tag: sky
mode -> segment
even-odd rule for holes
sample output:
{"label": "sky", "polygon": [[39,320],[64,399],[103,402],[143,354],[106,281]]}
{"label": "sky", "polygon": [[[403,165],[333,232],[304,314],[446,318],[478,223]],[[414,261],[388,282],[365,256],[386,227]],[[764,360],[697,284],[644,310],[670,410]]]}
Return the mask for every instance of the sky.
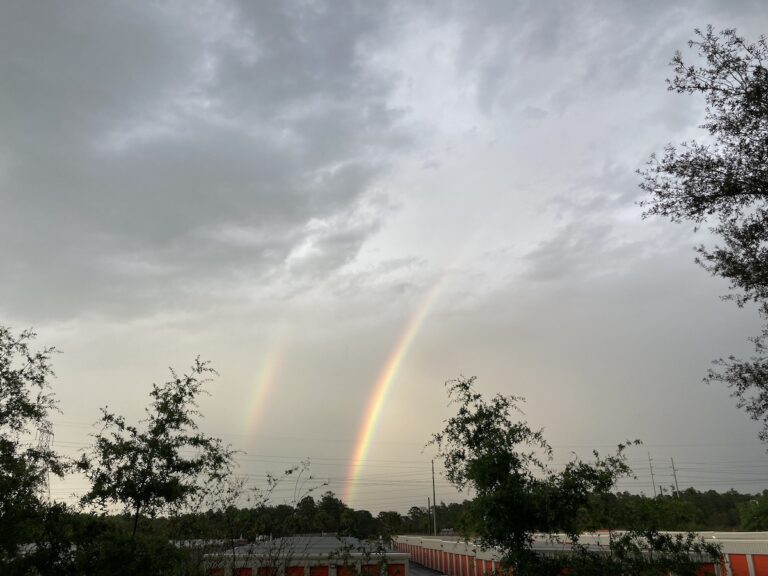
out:
{"label": "sky", "polygon": [[[274,496],[282,503],[311,486],[333,491],[357,509],[406,511],[431,497],[431,447],[424,446],[450,415],[444,382],[460,376],[476,376],[480,392],[523,395],[525,419],[543,429],[554,450],[553,466],[636,437],[645,443],[628,454],[637,475],[621,487],[652,494],[652,483],[671,485],[673,457],[681,487],[749,491],[768,489],[768,461],[753,424],[723,388],[701,382],[714,357],[747,354],[759,326],[755,311],[720,300],[728,286],[694,264],[693,246],[714,240],[688,225],[641,217],[638,168],[667,143],[702,137],[703,101],[665,90],[674,51],[695,59],[685,46],[696,27],[734,28],[750,39],[768,31],[768,4],[760,1],[616,2],[452,1],[118,2],[81,0],[74,2],[3,2],[0,12],[0,322],[17,330],[33,327],[41,345],[56,345],[54,389],[62,413],[55,415],[54,447],[73,456],[86,446],[102,406],[139,420],[153,382],[165,382],[170,366],[182,373],[198,355],[219,371],[200,404],[203,430],[239,448],[238,472],[255,481],[309,458],[312,481],[284,485]],[[81,493],[86,482],[74,476],[51,487],[55,499]],[[448,486],[436,461],[438,501],[466,498]]]}

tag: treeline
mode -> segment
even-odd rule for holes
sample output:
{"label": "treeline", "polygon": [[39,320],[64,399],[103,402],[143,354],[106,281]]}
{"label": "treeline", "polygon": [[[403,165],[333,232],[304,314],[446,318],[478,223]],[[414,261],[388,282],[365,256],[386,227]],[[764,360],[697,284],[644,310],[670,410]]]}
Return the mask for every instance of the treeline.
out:
{"label": "treeline", "polygon": [[[311,495],[304,496],[295,504],[260,505],[256,507],[232,507],[182,515],[174,518],[157,518],[147,521],[153,525],[152,532],[187,538],[212,539],[232,538],[253,541],[265,535],[275,538],[300,534],[325,534],[354,537],[360,539],[388,539],[398,534],[431,534],[433,525],[430,514],[425,507],[412,506],[406,514],[395,511],[382,511],[375,515],[367,510],[357,510],[348,506],[330,490],[316,498]],[[437,507],[437,514],[440,524],[438,528],[449,528],[458,533],[464,528],[463,513],[470,502],[441,504]],[[122,522],[129,522],[129,516],[122,516]]]}
{"label": "treeline", "polygon": [[[375,515],[367,510],[356,510],[346,505],[331,490],[317,497],[307,495],[294,504],[261,504],[255,507],[234,506],[172,516],[142,518],[136,538],[132,538],[132,518],[130,514],[104,514],[82,513],[60,506],[48,510],[47,518],[38,517],[39,526],[47,529],[44,537],[49,545],[38,551],[46,555],[35,558],[35,566],[41,566],[46,559],[63,561],[79,571],[98,573],[100,567],[140,567],[155,572],[175,572],[180,567],[195,572],[194,545],[185,550],[170,543],[199,541],[202,548],[205,542],[219,541],[224,548],[235,543],[250,542],[264,536],[277,537],[314,533],[334,534],[365,539],[386,539],[398,534],[433,534],[433,519],[426,507],[413,506],[404,514],[397,511],[382,511]],[[666,495],[653,498],[625,492],[595,496],[579,513],[579,523],[583,531],[611,529],[691,531],[768,530],[768,490],[756,495],[735,492],[698,491],[690,487],[676,495]],[[471,524],[473,500],[460,503],[441,503],[435,508],[439,532],[471,536],[479,530]]]}
{"label": "treeline", "polygon": [[[719,531],[753,531],[768,530],[768,489],[759,494],[746,494],[731,490],[723,493],[712,490],[704,491],[689,488],[676,494],[651,497],[626,492],[592,495],[587,506],[582,507],[578,513],[578,526],[581,531],[608,530]],[[392,528],[401,533],[428,534],[432,532],[428,524],[430,518],[425,507],[412,507],[405,516],[394,512],[383,512],[377,517],[385,534]],[[451,530],[455,533],[472,535],[478,528],[472,525],[471,515],[472,500],[461,503],[446,504],[442,503],[436,508],[438,531]]]}
{"label": "treeline", "polygon": [[711,490],[703,492],[690,488],[673,495],[664,495],[653,498],[627,493],[592,495],[588,506],[580,511],[580,521],[584,530],[597,529],[627,529],[634,527],[651,528],[661,530],[694,531],[750,531],[768,528],[768,491],[756,495],[744,494],[732,490],[722,493]]}
{"label": "treeline", "polygon": [[[183,520],[195,535],[199,538],[223,538],[233,530],[244,539],[251,540],[264,535],[275,537],[303,534],[334,534],[362,539],[387,539],[398,534],[432,534],[432,521],[426,507],[411,507],[406,515],[396,511],[382,511],[374,516],[369,510],[356,510],[346,505],[331,490],[316,499],[310,495],[303,497],[295,506],[286,504],[267,505],[256,508],[236,508],[186,515]],[[462,519],[463,512],[469,503],[440,503],[436,513],[441,524],[437,528],[449,527],[458,533],[465,525]]]}
{"label": "treeline", "polygon": [[[579,525],[582,531],[607,530],[718,531],[756,531],[768,529],[768,489],[761,494],[745,494],[732,490],[722,493],[711,490],[702,492],[690,487],[676,495],[664,495],[653,498],[626,492],[596,495],[579,512]],[[222,538],[235,526],[244,539],[251,540],[262,535],[283,536],[296,534],[319,533],[346,535],[364,539],[394,536],[398,534],[419,534],[428,535],[433,533],[433,519],[426,507],[412,506],[405,515],[397,511],[382,511],[375,515],[366,510],[356,510],[347,506],[329,490],[320,497],[305,496],[294,506],[284,504],[256,509],[240,508],[186,516],[185,521],[197,537]],[[440,503],[436,508],[438,532],[470,536],[477,531],[471,520],[472,500],[459,503]]]}

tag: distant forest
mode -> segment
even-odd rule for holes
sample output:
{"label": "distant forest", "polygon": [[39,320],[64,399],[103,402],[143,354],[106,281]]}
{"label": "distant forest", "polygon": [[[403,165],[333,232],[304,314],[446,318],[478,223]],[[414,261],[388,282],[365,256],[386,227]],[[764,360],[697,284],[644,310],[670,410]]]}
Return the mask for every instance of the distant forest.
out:
{"label": "distant forest", "polygon": [[[238,536],[249,540],[261,535],[281,536],[302,533],[335,533],[365,538],[386,537],[398,534],[431,534],[432,527],[427,507],[411,507],[407,514],[385,510],[375,516],[366,510],[355,510],[347,506],[330,491],[319,497],[306,496],[293,506],[287,504],[250,509],[233,508],[228,510],[187,515],[183,520],[197,537],[210,538],[228,537],[234,527],[238,529]],[[675,495],[664,495],[653,498],[626,492],[594,496],[587,507],[580,509],[579,520],[583,531],[611,529],[648,529],[678,531],[752,531],[768,529],[768,490],[756,495],[744,494],[732,490],[721,494],[712,490],[703,492],[690,488]],[[473,501],[459,503],[441,503],[436,507],[438,531],[451,530],[457,535],[472,535],[475,530],[468,520],[471,516],[467,512]],[[157,517],[154,521],[161,531],[165,520]]]}

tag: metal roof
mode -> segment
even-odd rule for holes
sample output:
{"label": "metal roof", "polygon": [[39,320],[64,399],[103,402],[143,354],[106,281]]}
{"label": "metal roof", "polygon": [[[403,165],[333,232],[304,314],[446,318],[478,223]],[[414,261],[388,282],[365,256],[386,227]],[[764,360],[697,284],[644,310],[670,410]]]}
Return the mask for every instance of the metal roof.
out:
{"label": "metal roof", "polygon": [[262,557],[266,557],[278,555],[282,557],[288,556],[301,557],[335,556],[339,557],[350,556],[373,555],[397,553],[376,542],[363,541],[355,538],[330,535],[299,535],[291,537],[269,539],[236,548],[234,554]]}

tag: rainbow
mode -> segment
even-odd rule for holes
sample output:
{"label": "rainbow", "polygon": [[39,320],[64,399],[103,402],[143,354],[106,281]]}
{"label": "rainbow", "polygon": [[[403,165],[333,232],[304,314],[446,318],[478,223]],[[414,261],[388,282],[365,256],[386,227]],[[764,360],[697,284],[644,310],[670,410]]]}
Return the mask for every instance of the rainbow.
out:
{"label": "rainbow", "polygon": [[248,411],[247,424],[247,433],[252,434],[260,422],[267,399],[276,381],[279,370],[282,364],[287,333],[283,329],[279,334],[272,338],[260,364],[256,379],[256,383],[253,389]]}
{"label": "rainbow", "polygon": [[362,467],[369,451],[372,438],[376,429],[381,412],[393,383],[397,376],[411,345],[436,299],[443,282],[441,279],[426,294],[407,323],[378,378],[366,409],[355,444],[354,454],[348,470],[343,499],[346,504],[351,506]]}

